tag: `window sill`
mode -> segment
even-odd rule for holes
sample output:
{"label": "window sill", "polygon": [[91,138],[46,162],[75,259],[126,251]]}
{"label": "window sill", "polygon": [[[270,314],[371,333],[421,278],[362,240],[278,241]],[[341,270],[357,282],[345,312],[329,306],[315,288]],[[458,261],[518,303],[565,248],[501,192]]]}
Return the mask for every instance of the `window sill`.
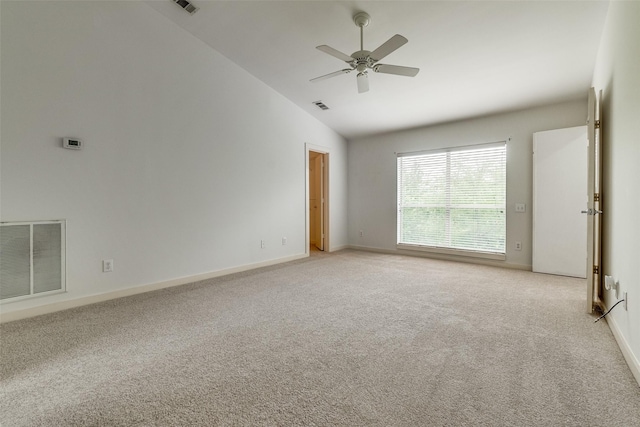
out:
{"label": "window sill", "polygon": [[496,260],[506,260],[506,254],[502,253],[494,253],[474,251],[467,250],[453,249],[419,245],[403,244],[397,244],[396,248],[400,250],[405,250],[427,252],[450,255]]}

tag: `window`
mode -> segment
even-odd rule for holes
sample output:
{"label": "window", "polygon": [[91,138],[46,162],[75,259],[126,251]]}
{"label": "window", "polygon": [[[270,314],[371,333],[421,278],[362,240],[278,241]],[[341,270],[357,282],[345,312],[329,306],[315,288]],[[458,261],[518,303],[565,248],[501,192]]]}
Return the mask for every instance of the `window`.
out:
{"label": "window", "polygon": [[399,154],[397,159],[398,199],[398,247],[429,249],[441,249],[445,252],[459,253],[463,251],[471,255],[500,255],[504,259],[506,235],[506,142],[415,153]]}

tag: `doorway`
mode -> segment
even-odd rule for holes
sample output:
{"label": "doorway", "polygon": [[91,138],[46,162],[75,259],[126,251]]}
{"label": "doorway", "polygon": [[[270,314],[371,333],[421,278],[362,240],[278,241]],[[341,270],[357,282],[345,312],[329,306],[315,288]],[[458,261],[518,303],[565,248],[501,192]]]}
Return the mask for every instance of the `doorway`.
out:
{"label": "doorway", "polygon": [[311,147],[307,144],[306,155],[307,195],[306,205],[307,209],[307,251],[311,252],[318,251],[328,251],[328,222],[328,176],[329,152],[318,147]]}

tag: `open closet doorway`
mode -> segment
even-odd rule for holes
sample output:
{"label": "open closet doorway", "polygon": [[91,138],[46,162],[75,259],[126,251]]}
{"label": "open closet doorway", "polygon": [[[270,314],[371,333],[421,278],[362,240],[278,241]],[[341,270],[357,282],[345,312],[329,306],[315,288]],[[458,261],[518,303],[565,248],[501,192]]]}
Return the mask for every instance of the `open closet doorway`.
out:
{"label": "open closet doorway", "polygon": [[307,198],[306,202],[307,208],[307,251],[328,251],[328,173],[329,153],[319,148],[307,146],[306,152],[307,174]]}

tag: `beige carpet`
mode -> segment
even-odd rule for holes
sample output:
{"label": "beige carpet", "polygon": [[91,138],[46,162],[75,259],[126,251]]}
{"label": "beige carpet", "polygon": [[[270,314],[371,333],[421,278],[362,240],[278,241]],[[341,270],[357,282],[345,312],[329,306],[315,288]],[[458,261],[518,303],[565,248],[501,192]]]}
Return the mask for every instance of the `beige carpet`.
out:
{"label": "beige carpet", "polygon": [[1,426],[145,426],[150,425],[261,426],[640,426],[640,391],[604,321],[593,324],[594,317],[585,314],[585,286],[582,280],[417,258],[347,251],[330,254],[320,253],[304,260],[1,325]]}

